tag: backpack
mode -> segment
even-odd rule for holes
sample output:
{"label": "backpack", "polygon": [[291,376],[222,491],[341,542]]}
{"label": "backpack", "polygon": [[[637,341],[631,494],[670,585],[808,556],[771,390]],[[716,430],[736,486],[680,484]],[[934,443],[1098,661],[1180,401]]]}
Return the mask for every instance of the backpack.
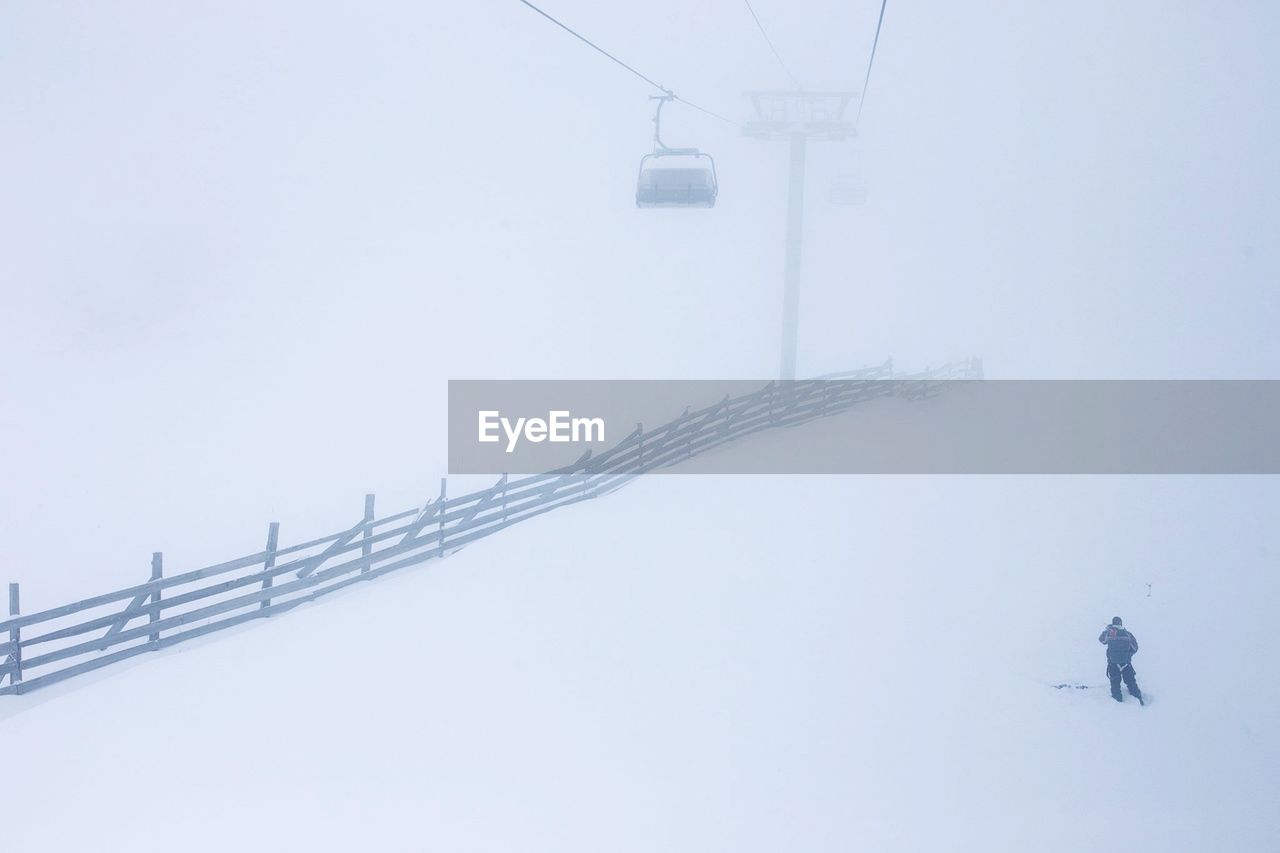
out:
{"label": "backpack", "polygon": [[1122,627],[1113,625],[1106,628],[1105,639],[1109,652],[1113,652],[1118,656],[1132,655],[1139,649],[1136,640],[1132,634]]}

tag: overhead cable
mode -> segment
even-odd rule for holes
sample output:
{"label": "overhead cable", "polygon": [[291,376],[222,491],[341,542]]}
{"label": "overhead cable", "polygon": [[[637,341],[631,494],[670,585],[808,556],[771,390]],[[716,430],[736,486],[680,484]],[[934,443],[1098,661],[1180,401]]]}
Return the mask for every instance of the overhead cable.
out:
{"label": "overhead cable", "polygon": [[753,7],[750,0],[743,0],[756,24],[761,34],[773,55],[777,61],[798,89],[803,89],[802,85],[784,61],[777,50],[765,29]]}
{"label": "overhead cable", "polygon": [[855,131],[857,129],[865,100],[880,34],[883,22],[887,0],[882,0],[881,7],[863,86],[859,98],[859,103],[857,115],[854,124]]}
{"label": "overhead cable", "polygon": [[676,94],[671,90],[638,71],[633,67],[604,49],[570,27],[527,0],[518,0],[523,4],[594,49],[601,54],[665,94],[682,103],[719,120],[738,127],[738,123],[707,109]]}

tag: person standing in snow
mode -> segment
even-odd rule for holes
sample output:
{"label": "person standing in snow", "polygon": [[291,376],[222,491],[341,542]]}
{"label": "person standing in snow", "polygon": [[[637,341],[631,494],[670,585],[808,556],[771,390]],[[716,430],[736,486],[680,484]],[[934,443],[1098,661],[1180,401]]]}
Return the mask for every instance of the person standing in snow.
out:
{"label": "person standing in snow", "polygon": [[1115,616],[1099,637],[1099,642],[1106,645],[1107,673],[1110,683],[1111,695],[1117,701],[1124,701],[1120,687],[1122,679],[1130,695],[1143,704],[1143,696],[1136,682],[1136,674],[1132,664],[1132,657],[1138,650],[1138,643],[1135,636],[1124,628],[1121,617]]}

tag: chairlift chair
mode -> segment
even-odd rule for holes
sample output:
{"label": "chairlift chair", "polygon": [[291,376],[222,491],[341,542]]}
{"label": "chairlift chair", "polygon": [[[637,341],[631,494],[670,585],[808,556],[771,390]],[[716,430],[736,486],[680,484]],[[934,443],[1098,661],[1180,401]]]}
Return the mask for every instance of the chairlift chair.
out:
{"label": "chairlift chair", "polygon": [[[718,193],[718,183],[713,157],[696,149],[661,149],[642,157],[636,193],[636,205],[642,208],[665,207],[714,207]],[[658,166],[659,159],[665,157],[683,157],[687,160],[680,166]],[[710,167],[698,165],[703,158]]]}
{"label": "chairlift chair", "polygon": [[[662,106],[674,97],[670,92],[653,98],[658,104],[654,119],[655,128],[653,152],[642,157],[639,170],[635,204],[640,208],[679,208],[714,207],[718,193],[718,181],[713,157],[695,148],[669,148],[660,139],[660,118]],[[683,158],[679,165],[671,166],[659,165],[662,158]]]}
{"label": "chairlift chair", "polygon": [[832,185],[829,194],[830,203],[843,206],[861,206],[866,203],[868,195],[868,184],[858,176],[848,175],[837,176]]}

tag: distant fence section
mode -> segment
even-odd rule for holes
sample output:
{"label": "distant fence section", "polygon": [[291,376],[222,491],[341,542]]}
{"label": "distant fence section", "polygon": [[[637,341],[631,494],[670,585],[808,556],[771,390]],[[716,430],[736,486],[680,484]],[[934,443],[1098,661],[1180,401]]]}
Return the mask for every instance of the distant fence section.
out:
{"label": "distant fence section", "polygon": [[894,376],[891,360],[875,367],[787,384],[785,393],[773,382],[757,391],[685,413],[668,423],[646,431],[641,424],[619,444],[598,456],[587,455],[563,469],[512,480],[505,475],[486,489],[450,499],[443,479],[439,495],[424,506],[376,518],[374,495],[366,496],[362,518],[345,530],[281,548],[278,522],[268,524],[263,550],[219,564],[166,576],[162,553],[152,554],[149,579],[144,583],[35,613],[21,615],[19,584],[9,584],[9,619],[0,623],[0,695],[22,693],[233,626],[280,613],[351,585],[442,556],[517,523],[560,507],[605,495],[647,472],[675,465],[687,458],[763,430],[792,426],[848,410],[862,402],[887,395],[928,396],[936,390],[938,380],[982,378],[981,362],[973,359],[914,374]]}

